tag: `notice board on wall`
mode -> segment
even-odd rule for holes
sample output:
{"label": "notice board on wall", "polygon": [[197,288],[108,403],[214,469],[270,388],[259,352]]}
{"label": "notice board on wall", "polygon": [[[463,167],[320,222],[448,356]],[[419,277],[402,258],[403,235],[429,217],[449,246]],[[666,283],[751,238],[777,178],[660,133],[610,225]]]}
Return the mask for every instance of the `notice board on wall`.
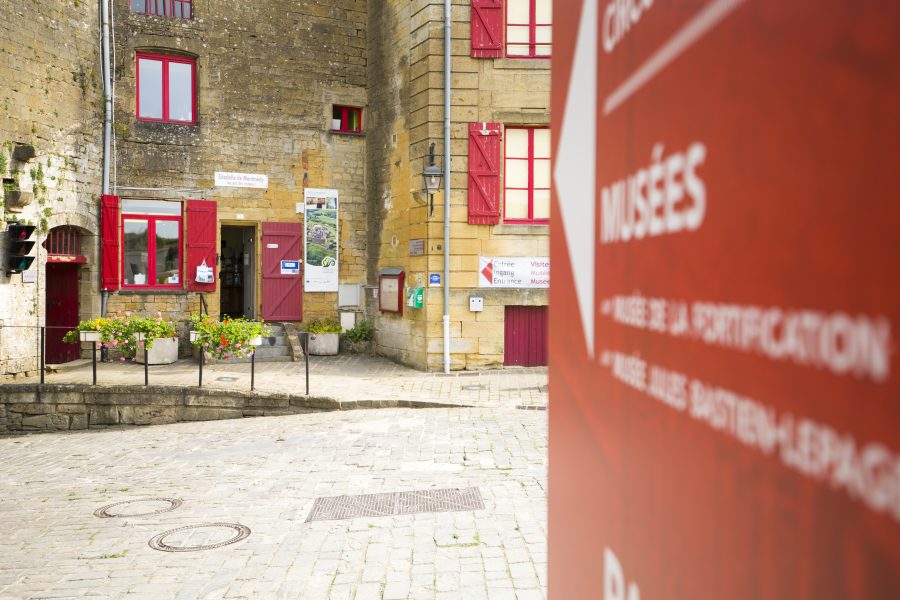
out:
{"label": "notice board on wall", "polygon": [[550,353],[549,593],[551,599],[716,598],[893,598],[900,588],[900,369],[896,340],[900,325],[899,234],[895,176],[900,148],[900,3],[888,0],[685,0],[681,2],[587,0],[554,4],[553,118],[554,165]]}

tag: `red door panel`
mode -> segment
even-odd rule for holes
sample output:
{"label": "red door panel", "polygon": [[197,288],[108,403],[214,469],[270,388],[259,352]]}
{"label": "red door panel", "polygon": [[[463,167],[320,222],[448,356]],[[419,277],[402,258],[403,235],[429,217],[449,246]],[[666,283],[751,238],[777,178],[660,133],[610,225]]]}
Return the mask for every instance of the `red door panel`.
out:
{"label": "red door panel", "polygon": [[302,261],[303,254],[302,249],[303,231],[301,223],[284,223],[268,222],[262,224],[262,303],[261,310],[263,319],[269,321],[302,321],[302,296],[303,264],[301,261],[299,274],[281,274],[281,260]]}
{"label": "red door panel", "polygon": [[504,365],[531,366],[545,366],[547,362],[547,306],[505,306],[505,328]]}
{"label": "red door panel", "polygon": [[46,268],[46,310],[45,359],[47,363],[64,363],[78,358],[78,344],[65,344],[62,339],[68,329],[77,326],[79,309],[78,300],[78,266],[74,264],[63,264],[47,263]]}

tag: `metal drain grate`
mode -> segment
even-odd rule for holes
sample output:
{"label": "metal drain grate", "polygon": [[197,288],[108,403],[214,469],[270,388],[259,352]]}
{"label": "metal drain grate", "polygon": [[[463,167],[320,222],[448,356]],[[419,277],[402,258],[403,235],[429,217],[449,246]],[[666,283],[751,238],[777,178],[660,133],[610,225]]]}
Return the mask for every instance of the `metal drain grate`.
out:
{"label": "metal drain grate", "polygon": [[479,489],[473,488],[430,490],[317,498],[306,521],[346,519],[370,516],[388,516],[419,513],[457,511],[480,510],[485,508]]}
{"label": "metal drain grate", "polygon": [[[187,552],[213,549],[238,542],[248,537],[252,531],[247,527],[237,523],[209,523],[211,524],[190,525],[166,531],[155,536],[148,542],[149,546],[156,550],[168,552]],[[202,543],[188,544],[193,541]]]}
{"label": "metal drain grate", "polygon": [[521,410],[530,410],[547,411],[547,406],[545,405],[516,405],[515,408]]}
{"label": "metal drain grate", "polygon": [[98,517],[103,518],[126,518],[146,516],[160,514],[174,510],[182,504],[182,500],[175,498],[145,498],[139,499],[123,501],[107,505],[96,510],[93,514]]}

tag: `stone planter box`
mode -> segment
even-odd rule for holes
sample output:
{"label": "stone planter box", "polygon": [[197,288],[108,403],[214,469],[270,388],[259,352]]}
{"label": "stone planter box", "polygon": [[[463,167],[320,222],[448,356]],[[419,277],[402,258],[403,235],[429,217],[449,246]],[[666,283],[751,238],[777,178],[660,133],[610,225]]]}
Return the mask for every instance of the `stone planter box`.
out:
{"label": "stone planter box", "polygon": [[308,350],[310,355],[334,355],[338,354],[339,346],[339,334],[335,333],[317,333],[319,334],[309,333],[309,346]]}
{"label": "stone planter box", "polygon": [[83,331],[79,332],[80,342],[101,342],[101,332],[97,331]]}
{"label": "stone planter box", "polygon": [[[148,365],[170,364],[176,362],[178,355],[178,337],[170,338],[158,338],[154,341],[152,346],[149,351],[149,358]],[[145,351],[141,346],[136,349],[135,361],[143,364]]]}

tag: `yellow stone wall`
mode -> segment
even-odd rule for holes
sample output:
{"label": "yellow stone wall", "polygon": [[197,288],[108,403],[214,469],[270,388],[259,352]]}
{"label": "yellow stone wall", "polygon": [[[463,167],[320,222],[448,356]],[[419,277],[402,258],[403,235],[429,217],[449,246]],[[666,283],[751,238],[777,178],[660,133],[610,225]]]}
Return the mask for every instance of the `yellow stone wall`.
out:
{"label": "yellow stone wall", "polygon": [[[443,272],[443,193],[435,194],[433,214],[429,215],[420,177],[430,142],[437,142],[436,152],[443,155],[443,3],[415,0],[386,2],[384,7],[372,8],[370,42],[381,44],[381,54],[369,63],[370,81],[390,81],[390,89],[370,90],[370,103],[379,95],[381,137],[392,140],[391,158],[369,157],[370,170],[383,173],[370,188],[370,204],[383,203],[379,254],[371,260],[370,281],[380,268],[399,267],[407,271],[407,286],[425,286],[425,306],[422,310],[406,309],[403,318],[369,309],[379,329],[378,350],[420,368],[439,371],[443,364],[443,288],[428,288],[428,272]],[[470,2],[453,2],[451,102],[450,297],[451,369],[466,369],[503,365],[504,307],[510,305],[547,305],[547,289],[490,289],[477,287],[480,256],[549,257],[548,225],[491,225],[468,225],[467,184],[468,122],[485,121],[513,125],[549,125],[550,60],[474,59],[470,57]],[[427,256],[409,257],[409,239],[424,238]],[[469,310],[469,296],[474,294],[484,296],[485,310],[479,314]],[[409,64],[409,79],[387,77],[393,67]],[[408,139],[397,133],[409,129]]]}

